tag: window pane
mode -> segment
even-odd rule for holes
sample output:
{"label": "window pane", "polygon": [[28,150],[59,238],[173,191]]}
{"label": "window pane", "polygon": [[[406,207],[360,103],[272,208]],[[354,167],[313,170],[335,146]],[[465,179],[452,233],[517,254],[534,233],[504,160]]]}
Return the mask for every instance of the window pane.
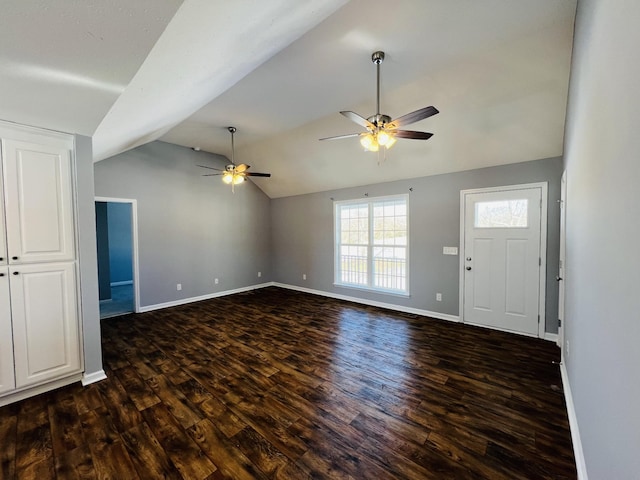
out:
{"label": "window pane", "polygon": [[340,268],[341,272],[340,279],[342,283],[363,285],[367,285],[368,270],[367,247],[343,246],[340,250]]}
{"label": "window pane", "polygon": [[395,290],[406,291],[406,248],[402,247],[375,247],[373,255],[373,279],[375,287],[390,290]]}
{"label": "window pane", "polygon": [[474,226],[477,228],[524,228],[528,226],[528,199],[518,199],[516,200],[511,200],[484,202],[477,202],[475,205],[475,211]]}

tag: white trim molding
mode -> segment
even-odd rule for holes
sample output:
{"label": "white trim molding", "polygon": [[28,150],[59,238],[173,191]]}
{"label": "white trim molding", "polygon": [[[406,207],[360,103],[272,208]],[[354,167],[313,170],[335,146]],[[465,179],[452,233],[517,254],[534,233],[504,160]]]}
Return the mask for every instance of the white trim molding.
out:
{"label": "white trim molding", "polygon": [[560,366],[560,370],[562,379],[563,389],[568,416],[576,466],[578,476],[578,480],[588,480],[586,464],[579,431],[578,423],[569,382],[568,374],[565,363],[561,361]]}
{"label": "white trim molding", "polygon": [[196,297],[191,297],[168,302],[140,307],[139,312],[142,313],[186,304],[210,299],[244,292],[262,288],[272,286],[272,282],[239,288],[237,289],[216,292]]}
{"label": "white trim molding", "polygon": [[301,287],[293,285],[271,282],[272,286],[323,296],[331,298],[353,302],[387,309],[407,313],[430,317],[446,321],[459,322],[459,316],[447,314],[393,304],[344,295],[328,292]]}
{"label": "white trim molding", "polygon": [[87,386],[91,384],[102,380],[107,379],[106,373],[102,370],[98,371],[84,374],[81,380],[83,386]]}
{"label": "white trim molding", "polygon": [[133,284],[133,280],[127,280],[129,281],[125,281],[111,282],[110,285],[112,287],[120,286],[131,285]]}

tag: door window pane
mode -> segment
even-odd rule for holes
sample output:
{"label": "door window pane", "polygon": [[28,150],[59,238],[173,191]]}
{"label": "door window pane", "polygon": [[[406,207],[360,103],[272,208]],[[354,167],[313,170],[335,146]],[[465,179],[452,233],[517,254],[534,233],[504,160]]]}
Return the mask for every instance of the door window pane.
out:
{"label": "door window pane", "polygon": [[528,225],[528,199],[516,199],[514,200],[507,200],[483,202],[479,202],[475,203],[475,213],[474,224],[475,228],[526,228]]}

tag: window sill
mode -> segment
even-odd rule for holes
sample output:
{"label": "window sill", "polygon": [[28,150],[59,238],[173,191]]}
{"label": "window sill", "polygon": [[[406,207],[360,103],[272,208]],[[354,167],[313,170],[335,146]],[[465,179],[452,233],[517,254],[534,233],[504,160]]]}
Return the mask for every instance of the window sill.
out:
{"label": "window sill", "polygon": [[336,287],[345,288],[347,289],[373,293],[388,295],[406,298],[410,297],[410,292],[402,292],[390,290],[379,289],[362,286],[349,284],[338,283],[334,282],[333,285]]}

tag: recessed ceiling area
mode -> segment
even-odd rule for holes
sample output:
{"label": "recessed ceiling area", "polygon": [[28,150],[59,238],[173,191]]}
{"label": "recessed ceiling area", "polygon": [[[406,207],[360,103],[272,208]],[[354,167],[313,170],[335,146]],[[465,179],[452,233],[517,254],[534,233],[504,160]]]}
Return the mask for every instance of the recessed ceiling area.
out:
{"label": "recessed ceiling area", "polygon": [[[273,177],[251,179],[271,198],[532,160],[561,155],[576,0],[407,0],[390,3],[379,0],[338,0],[247,2],[209,2],[193,0],[137,1],[108,0],[91,2],[22,0],[5,7],[0,24],[0,88],[13,93],[0,98],[1,115],[19,122],[93,136],[95,160],[101,160],[150,141],[159,140],[230,156],[227,126],[236,126],[236,163],[250,164],[253,170],[270,172]],[[381,161],[376,153],[364,152],[357,138],[320,142],[319,138],[361,131],[338,112],[349,109],[367,117],[375,113],[376,77],[370,54],[377,49],[387,53],[381,72],[381,112],[393,117],[433,104],[441,112],[410,127],[435,134],[429,141],[399,140]]]}

